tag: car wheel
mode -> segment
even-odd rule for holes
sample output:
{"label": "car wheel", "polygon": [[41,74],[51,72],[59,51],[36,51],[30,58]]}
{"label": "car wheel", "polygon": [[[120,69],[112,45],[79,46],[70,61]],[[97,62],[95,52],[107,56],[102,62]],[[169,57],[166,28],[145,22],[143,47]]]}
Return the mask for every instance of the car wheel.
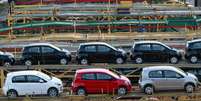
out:
{"label": "car wheel", "polygon": [[135,63],[140,64],[142,64],[143,63],[143,59],[140,57],[136,57],[135,59]]}
{"label": "car wheel", "polygon": [[190,84],[187,84],[185,87],[186,92],[188,93],[192,93],[194,90],[194,85]]}
{"label": "car wheel", "polygon": [[8,98],[16,98],[18,95],[16,91],[14,90],[9,90],[7,93]]}
{"label": "car wheel", "polygon": [[118,88],[118,92],[117,90],[118,95],[123,96],[121,95],[126,95],[127,91],[125,87],[122,87]]}
{"label": "car wheel", "polygon": [[144,93],[150,95],[154,93],[154,89],[153,86],[146,86],[144,89]]}
{"label": "car wheel", "polygon": [[88,60],[85,58],[84,58],[80,60],[80,64],[85,65],[89,64],[88,63]]}
{"label": "car wheel", "polygon": [[190,56],[190,59],[189,57],[190,62],[194,64],[198,62],[198,60],[197,56]]}
{"label": "car wheel", "polygon": [[178,63],[178,58],[174,56],[170,58],[170,63],[174,64]]}
{"label": "car wheel", "polygon": [[9,62],[4,62],[3,66],[6,67],[12,66],[11,65],[11,63]]}
{"label": "car wheel", "polygon": [[25,63],[26,66],[31,66],[32,65],[32,61],[30,60],[26,60]]}
{"label": "car wheel", "polygon": [[124,60],[120,57],[116,59],[116,64],[123,64],[124,62]]}
{"label": "car wheel", "polygon": [[63,58],[61,60],[60,58],[60,63],[61,65],[65,65],[69,63],[68,62],[67,59]]}
{"label": "car wheel", "polygon": [[77,91],[77,95],[86,95],[86,92],[84,88],[78,88]]}
{"label": "car wheel", "polygon": [[55,88],[50,88],[48,91],[49,98],[50,97],[54,97],[58,96],[58,90]]}

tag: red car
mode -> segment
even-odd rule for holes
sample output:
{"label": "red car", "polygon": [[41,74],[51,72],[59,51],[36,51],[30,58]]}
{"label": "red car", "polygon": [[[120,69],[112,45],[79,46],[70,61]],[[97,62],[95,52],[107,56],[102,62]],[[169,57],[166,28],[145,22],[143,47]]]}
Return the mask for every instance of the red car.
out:
{"label": "red car", "polygon": [[97,69],[93,68],[95,69],[81,69],[76,71],[75,78],[73,82],[72,83],[72,88],[71,88],[74,93],[78,95],[82,95],[98,93],[100,94],[107,93],[116,93],[119,95],[124,95],[129,92],[130,92],[132,88],[130,80],[126,77],[121,75],[116,74],[112,72],[107,69]]}

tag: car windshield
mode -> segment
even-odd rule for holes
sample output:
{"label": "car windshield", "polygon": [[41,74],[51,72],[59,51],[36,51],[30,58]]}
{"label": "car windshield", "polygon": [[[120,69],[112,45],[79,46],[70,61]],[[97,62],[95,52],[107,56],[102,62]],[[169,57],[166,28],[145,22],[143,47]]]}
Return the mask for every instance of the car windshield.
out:
{"label": "car windshield", "polygon": [[114,50],[118,50],[116,48],[111,45],[107,44],[106,45]]}
{"label": "car windshield", "polygon": [[179,68],[176,69],[178,70],[183,74],[187,75],[188,74],[181,69]]}
{"label": "car windshield", "polygon": [[42,73],[41,74],[42,76],[48,80],[48,81],[52,79],[52,77],[46,74]]}
{"label": "car windshield", "polygon": [[110,71],[110,73],[113,77],[118,78],[120,78],[120,74],[115,72]]}
{"label": "car windshield", "polygon": [[63,50],[62,49],[58,47],[57,47],[54,45],[50,44],[51,47],[59,51]]}
{"label": "car windshield", "polygon": [[168,45],[161,43],[163,46],[169,49],[171,49],[173,48],[168,46]]}

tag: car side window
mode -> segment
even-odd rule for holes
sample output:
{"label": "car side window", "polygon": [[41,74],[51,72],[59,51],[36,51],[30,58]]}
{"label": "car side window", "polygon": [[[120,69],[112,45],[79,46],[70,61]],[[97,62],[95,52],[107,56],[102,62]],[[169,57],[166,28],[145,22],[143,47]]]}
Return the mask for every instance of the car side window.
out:
{"label": "car side window", "polygon": [[197,42],[193,44],[192,47],[194,49],[200,49],[201,47],[201,42]]}
{"label": "car side window", "polygon": [[12,78],[12,82],[15,83],[25,83],[26,82],[26,78],[23,74],[23,76],[16,76]]}
{"label": "car side window", "polygon": [[161,70],[157,70],[155,71],[150,71],[149,74],[149,78],[163,78],[163,74]]}
{"label": "car side window", "polygon": [[52,53],[56,50],[51,47],[42,47],[42,52],[45,53]]}
{"label": "car side window", "polygon": [[40,83],[40,80],[44,80],[40,78],[40,77],[32,75],[28,75],[27,78],[27,82],[30,83]]}
{"label": "car side window", "polygon": [[165,47],[161,45],[157,44],[153,44],[152,46],[152,50],[157,51],[164,51],[165,49]]}
{"label": "car side window", "polygon": [[147,51],[151,50],[151,48],[150,44],[142,44],[140,45],[139,45],[137,50]]}
{"label": "car side window", "polygon": [[96,52],[96,46],[86,46],[85,49],[86,52]]}
{"label": "car side window", "polygon": [[107,74],[102,73],[98,73],[96,74],[97,76],[97,80],[112,80],[113,78],[113,77]]}
{"label": "car side window", "polygon": [[165,70],[164,72],[165,78],[181,78],[182,76],[174,71]]}
{"label": "car side window", "polygon": [[29,52],[32,53],[40,53],[40,48],[38,47],[31,47],[30,49],[29,47]]}
{"label": "car side window", "polygon": [[109,47],[101,45],[102,46],[97,46],[97,51],[100,52],[109,52],[111,49]]}
{"label": "car side window", "polygon": [[82,80],[95,80],[96,78],[94,73],[85,73],[87,74],[82,74]]}

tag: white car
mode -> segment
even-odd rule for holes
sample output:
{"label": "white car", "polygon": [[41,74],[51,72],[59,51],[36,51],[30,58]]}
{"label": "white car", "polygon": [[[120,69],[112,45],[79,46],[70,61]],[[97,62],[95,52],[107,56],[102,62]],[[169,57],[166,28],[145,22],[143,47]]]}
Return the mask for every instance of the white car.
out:
{"label": "white car", "polygon": [[4,95],[8,96],[9,97],[14,97],[26,95],[48,95],[52,97],[58,96],[59,94],[63,92],[63,85],[61,80],[55,77],[52,77],[45,74],[41,72],[37,71],[29,70],[31,71],[20,71],[8,73],[6,78],[5,83],[3,87],[3,91]]}
{"label": "white car", "polygon": [[144,93],[148,94],[152,94],[155,92],[153,91],[166,90],[180,90],[184,89],[187,93],[192,93],[198,86],[199,82],[196,76],[190,73],[185,72],[182,70],[178,68],[171,66],[150,66],[152,67],[147,67],[143,68],[140,79],[139,80],[139,84],[140,88],[144,91]]}

